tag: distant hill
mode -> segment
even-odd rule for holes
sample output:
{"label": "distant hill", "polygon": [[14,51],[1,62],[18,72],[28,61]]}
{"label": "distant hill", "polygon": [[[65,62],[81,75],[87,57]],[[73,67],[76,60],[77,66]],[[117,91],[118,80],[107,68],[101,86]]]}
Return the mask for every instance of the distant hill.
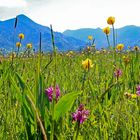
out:
{"label": "distant hill", "polygon": [[[86,28],[82,28],[84,29],[72,30],[67,30],[63,32],[63,34],[69,36],[79,39],[83,41],[87,41],[88,34],[89,35],[93,35],[95,39],[95,43],[97,48],[107,47],[108,46],[107,43],[105,35],[102,31],[102,29],[98,28],[94,29]],[[135,45],[140,45],[140,28],[139,26],[129,25],[130,26],[121,27],[123,28],[116,29],[117,41],[117,43],[123,43],[125,44],[125,48],[127,48],[127,46],[131,46],[133,47]],[[112,43],[112,32],[109,37],[111,41],[111,45]]]}
{"label": "distant hill", "polygon": [[[0,21],[0,48],[4,48],[9,51],[11,51],[13,46],[19,39],[18,38],[18,34],[20,33],[24,33],[25,37],[26,38],[22,41],[23,47],[22,45],[22,49],[25,48],[27,43],[31,43],[33,44],[33,48],[37,51],[39,46],[39,37],[40,31],[42,34],[42,48],[44,51],[48,51],[52,50],[51,36],[50,32],[50,28],[36,23],[26,16],[24,15],[19,15],[18,18],[18,22],[17,27],[15,31],[15,42],[14,39],[14,30],[15,18],[4,21]],[[79,48],[85,44],[85,42],[75,38],[66,36],[61,33],[57,32],[54,33],[55,39],[55,44],[60,51],[73,50],[79,50]],[[13,47],[16,49],[16,46]]]}

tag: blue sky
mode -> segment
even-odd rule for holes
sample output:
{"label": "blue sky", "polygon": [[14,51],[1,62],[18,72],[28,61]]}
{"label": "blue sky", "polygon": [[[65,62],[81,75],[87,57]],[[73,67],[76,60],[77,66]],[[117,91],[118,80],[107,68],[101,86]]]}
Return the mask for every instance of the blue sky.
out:
{"label": "blue sky", "polygon": [[106,20],[108,16],[115,16],[116,20],[115,26],[118,28],[127,25],[139,25],[140,27],[140,17],[139,10],[140,4],[139,0],[86,0],[0,0],[0,20],[3,20],[8,19],[14,17],[19,14],[25,14],[31,18],[35,21],[41,24],[48,26],[53,23],[53,28],[58,31],[63,31],[67,29],[89,28],[95,28],[99,27],[103,28],[103,27],[107,26]]}

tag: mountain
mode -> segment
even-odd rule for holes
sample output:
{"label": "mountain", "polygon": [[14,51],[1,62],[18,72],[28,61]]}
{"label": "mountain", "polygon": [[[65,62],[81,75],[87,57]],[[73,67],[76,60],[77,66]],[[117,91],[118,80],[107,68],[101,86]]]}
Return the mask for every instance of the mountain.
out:
{"label": "mountain", "polygon": [[[19,41],[18,35],[19,33],[23,33],[25,36],[25,37],[22,41],[22,45],[21,49],[25,48],[27,43],[31,43],[33,44],[33,48],[37,51],[39,47],[39,41],[40,31],[42,35],[42,50],[44,51],[48,51],[52,50],[51,36],[50,32],[50,28],[36,23],[26,16],[24,15],[20,15],[18,16],[17,17],[18,21],[16,29],[14,31],[15,19],[15,18],[4,21],[0,21],[0,48],[3,48],[9,51],[11,51],[14,45],[14,49],[16,49],[15,43],[18,41]],[[79,48],[85,44],[85,42],[75,38],[66,36],[61,33],[57,32],[54,32],[55,44],[60,51],[73,50],[79,50]]]}
{"label": "mountain", "polygon": [[[87,39],[88,35],[93,35],[93,36],[95,39],[95,43],[97,48],[107,47],[108,45],[107,43],[105,34],[101,31],[103,30],[99,28],[94,29],[90,28],[82,28],[84,29],[71,30],[67,30],[62,33],[65,35],[70,36],[87,42],[88,41]],[[127,48],[129,46],[140,45],[140,27],[138,26],[130,25],[128,26],[124,26],[126,27],[119,28],[115,30],[117,37],[117,43],[121,43],[125,44],[125,48]],[[109,37],[111,44],[113,44],[112,41],[112,29],[111,31],[111,35],[110,33]]]}

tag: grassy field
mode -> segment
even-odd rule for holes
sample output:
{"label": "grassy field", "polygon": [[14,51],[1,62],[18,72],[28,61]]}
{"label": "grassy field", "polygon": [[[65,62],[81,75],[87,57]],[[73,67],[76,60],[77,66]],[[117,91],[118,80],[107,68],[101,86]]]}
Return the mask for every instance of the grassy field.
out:
{"label": "grassy field", "polygon": [[[81,52],[73,52],[71,51],[63,53],[57,52],[55,45],[52,27],[51,25],[52,44],[53,48],[52,53],[43,54],[41,50],[41,33],[40,36],[40,42],[39,51],[36,55],[32,53],[32,43],[27,44],[25,52],[21,54],[20,49],[22,45],[22,39],[24,39],[24,34],[19,34],[19,42],[16,43],[17,50],[16,54],[13,53],[6,57],[2,56],[0,58],[0,140],[140,140],[140,58],[139,47],[135,46],[132,50],[129,46],[128,50],[123,50],[125,45],[121,44],[116,45],[116,39],[114,25],[115,21],[115,17],[108,17],[107,24],[112,25],[113,37],[113,46],[117,46],[112,48],[109,41],[110,27],[103,28],[103,32],[105,33],[108,45],[108,49],[96,50],[94,43],[95,39],[91,36],[88,37],[89,45]],[[17,17],[15,23],[15,29],[17,22]]]}
{"label": "grassy field", "polygon": [[[11,58],[1,58],[0,67],[0,139],[15,140],[36,140],[47,139],[70,140],[72,139],[85,140],[140,140],[140,97],[136,94],[138,89],[137,87],[140,83],[140,70],[139,55],[138,51],[135,51],[116,53],[115,66],[112,52],[106,51],[97,51],[94,53],[78,53],[70,52],[69,54],[56,52],[52,57],[50,54],[34,56],[25,58],[20,57],[14,58],[12,63]],[[84,118],[82,123],[79,118],[75,119],[73,116],[81,103],[85,106],[81,110],[88,110],[87,114],[82,114]],[[53,88],[53,92],[52,101],[50,101],[46,92],[45,92],[51,85]],[[56,95],[57,89],[55,89],[56,85],[58,85],[60,90],[60,95],[57,99]],[[89,58],[87,66],[83,61],[87,59]]]}

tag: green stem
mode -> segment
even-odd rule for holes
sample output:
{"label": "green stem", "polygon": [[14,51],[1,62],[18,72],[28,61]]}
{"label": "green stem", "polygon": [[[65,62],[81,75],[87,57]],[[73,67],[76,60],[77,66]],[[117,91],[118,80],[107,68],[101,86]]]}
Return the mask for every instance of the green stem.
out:
{"label": "green stem", "polygon": [[112,25],[113,31],[113,44],[114,56],[113,54],[114,60],[114,65],[116,62],[116,56],[115,45],[116,47],[115,40],[115,30],[114,25]]}
{"label": "green stem", "polygon": [[77,126],[76,135],[74,140],[77,140],[78,138],[80,127],[80,122],[78,122]]}
{"label": "green stem", "polygon": [[108,48],[110,48],[109,36],[107,34],[106,36],[108,44]]}

